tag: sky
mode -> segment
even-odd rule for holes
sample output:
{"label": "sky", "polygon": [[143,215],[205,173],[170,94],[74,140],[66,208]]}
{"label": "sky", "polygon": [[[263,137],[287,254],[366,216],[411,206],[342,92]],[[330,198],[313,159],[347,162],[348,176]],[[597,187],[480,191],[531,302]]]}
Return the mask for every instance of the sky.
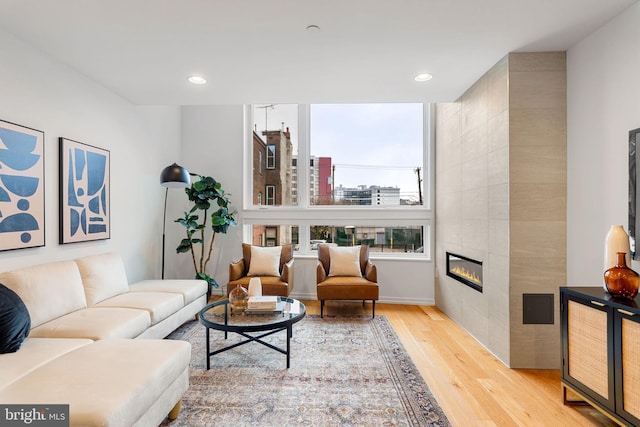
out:
{"label": "sky", "polygon": [[[313,104],[311,108],[311,155],[319,157],[331,157],[334,165],[336,186],[353,187],[361,185],[369,186],[373,185],[399,187],[401,198],[409,198],[418,201],[418,177],[415,171],[418,167],[422,168],[423,150],[423,104]],[[269,131],[285,127],[290,127],[294,151],[297,155],[298,132],[297,105],[289,104],[274,104],[273,107],[259,108],[265,105],[255,106],[254,120],[259,134],[265,127],[265,111]],[[420,176],[423,180],[424,172],[421,168]]]}

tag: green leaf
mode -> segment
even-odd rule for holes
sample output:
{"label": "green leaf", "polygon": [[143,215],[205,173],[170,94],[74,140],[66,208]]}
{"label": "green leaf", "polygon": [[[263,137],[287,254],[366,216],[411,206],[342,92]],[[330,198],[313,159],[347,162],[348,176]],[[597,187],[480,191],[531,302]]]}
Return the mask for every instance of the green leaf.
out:
{"label": "green leaf", "polygon": [[176,249],[177,254],[178,253],[185,253],[190,251],[192,246],[192,240],[188,239],[182,239],[179,245]]}
{"label": "green leaf", "polygon": [[192,186],[195,191],[200,192],[206,189],[207,187],[207,183],[201,180],[202,181],[198,181],[194,182]]}
{"label": "green leaf", "polygon": [[218,288],[219,286],[217,282],[217,281],[207,274],[203,273],[197,273],[195,277],[195,279],[205,280],[209,285],[215,288]]}

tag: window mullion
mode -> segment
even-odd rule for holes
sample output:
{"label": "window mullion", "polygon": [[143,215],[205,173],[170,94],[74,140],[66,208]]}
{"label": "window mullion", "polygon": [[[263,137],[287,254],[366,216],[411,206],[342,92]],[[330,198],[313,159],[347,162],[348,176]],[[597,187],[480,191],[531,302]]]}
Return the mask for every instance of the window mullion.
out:
{"label": "window mullion", "polygon": [[297,175],[298,185],[297,189],[298,203],[298,208],[308,208],[310,205],[310,199],[309,195],[310,183],[309,177],[310,169],[309,165],[310,159],[309,147],[310,133],[310,128],[309,105],[301,103],[298,107],[298,148]]}

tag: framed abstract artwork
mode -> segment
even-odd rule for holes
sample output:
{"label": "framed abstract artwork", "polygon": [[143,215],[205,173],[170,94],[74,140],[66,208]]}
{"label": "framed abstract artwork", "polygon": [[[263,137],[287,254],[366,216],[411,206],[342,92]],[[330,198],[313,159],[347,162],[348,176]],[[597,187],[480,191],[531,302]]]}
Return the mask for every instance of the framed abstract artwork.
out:
{"label": "framed abstract artwork", "polygon": [[65,138],[60,138],[60,240],[61,244],[99,240],[110,238],[110,155],[109,151]]}
{"label": "framed abstract artwork", "polygon": [[0,121],[0,251],[45,246],[45,241],[44,146],[44,132],[22,126],[8,122]]}

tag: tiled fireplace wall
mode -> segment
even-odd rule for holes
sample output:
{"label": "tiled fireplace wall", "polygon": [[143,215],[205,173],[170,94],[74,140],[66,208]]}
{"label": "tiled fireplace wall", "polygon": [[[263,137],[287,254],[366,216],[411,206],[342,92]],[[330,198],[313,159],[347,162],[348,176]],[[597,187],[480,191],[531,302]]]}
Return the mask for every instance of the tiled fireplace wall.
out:
{"label": "tiled fireplace wall", "polygon": [[[538,53],[511,53],[501,60],[455,102],[436,105],[436,304],[511,368],[559,369],[558,286],[566,284],[566,60],[564,51]],[[445,251],[484,261],[484,287],[480,293],[446,276]],[[554,294],[555,325],[522,324],[523,294]]]}

